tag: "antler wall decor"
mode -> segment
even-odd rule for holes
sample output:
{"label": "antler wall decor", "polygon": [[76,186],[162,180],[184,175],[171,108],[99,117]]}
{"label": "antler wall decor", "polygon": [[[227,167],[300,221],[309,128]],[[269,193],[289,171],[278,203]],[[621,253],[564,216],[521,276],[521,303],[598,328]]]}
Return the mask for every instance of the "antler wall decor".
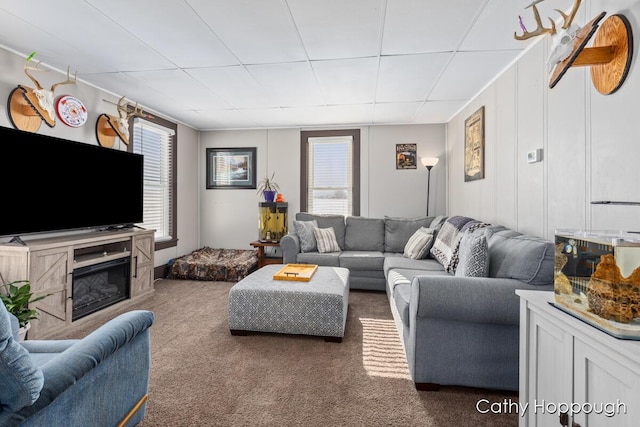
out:
{"label": "antler wall decor", "polygon": [[39,68],[41,61],[34,66],[30,66],[29,63],[35,55],[35,51],[27,57],[24,67],[24,72],[35,85],[36,89],[27,86],[19,85],[11,91],[8,101],[8,105],[9,117],[12,124],[16,129],[34,132],[38,130],[43,120],[50,127],[55,127],[55,114],[53,98],[54,91],[58,86],[66,84],[75,84],[77,81],[77,71],[72,80],[70,76],[70,69],[68,66],[66,80],[53,84],[49,90],[43,88],[39,81],[29,72],[34,71],[50,71]]}
{"label": "antler wall decor", "polygon": [[596,32],[599,23],[607,12],[602,12],[582,27],[577,26],[573,21],[581,4],[581,0],[574,0],[571,11],[567,14],[557,9],[563,19],[563,23],[559,32],[556,27],[556,23],[549,17],[551,23],[549,27],[544,27],[537,6],[542,0],[535,0],[525,8],[532,8],[537,28],[532,31],[528,31],[522,21],[522,17],[519,17],[519,24],[523,32],[522,36],[514,33],[515,40],[525,40],[541,35],[550,34],[552,38],[552,44],[547,63],[551,75],[549,87],[553,89],[571,66],[590,66],[592,80],[595,88],[602,94],[610,94],[615,92],[622,84],[626,78],[630,67],[633,50],[633,43],[631,27],[627,19],[622,15],[612,15],[603,22],[595,38],[593,47],[586,48],[587,44]]}
{"label": "antler wall decor", "polygon": [[117,104],[118,117],[104,113],[100,115],[96,123],[96,138],[101,146],[109,148],[113,147],[116,137],[119,137],[127,146],[129,143],[129,120],[133,117],[145,117],[141,106],[140,108],[137,102],[131,111],[130,106],[126,101],[123,95],[119,100]]}

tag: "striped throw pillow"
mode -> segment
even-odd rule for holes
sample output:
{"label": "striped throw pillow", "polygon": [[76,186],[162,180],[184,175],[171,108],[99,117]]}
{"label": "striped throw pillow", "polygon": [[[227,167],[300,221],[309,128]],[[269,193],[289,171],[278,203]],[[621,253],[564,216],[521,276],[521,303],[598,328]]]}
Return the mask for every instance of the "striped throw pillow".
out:
{"label": "striped throw pillow", "polygon": [[429,228],[421,227],[410,238],[405,246],[403,255],[408,258],[415,259],[424,259],[432,245],[434,236],[433,237],[434,230]]}
{"label": "striped throw pillow", "polygon": [[317,244],[318,252],[323,253],[336,252],[340,252],[340,248],[337,241],[333,227],[327,228],[314,228],[314,233],[316,240]]}

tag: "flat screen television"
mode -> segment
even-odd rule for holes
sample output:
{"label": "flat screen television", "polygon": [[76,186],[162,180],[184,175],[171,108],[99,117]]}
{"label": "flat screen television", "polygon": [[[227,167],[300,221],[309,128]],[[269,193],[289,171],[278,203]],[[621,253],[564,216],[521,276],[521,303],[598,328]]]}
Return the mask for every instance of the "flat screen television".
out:
{"label": "flat screen television", "polygon": [[83,229],[96,229],[114,226],[126,226],[142,222],[143,218],[143,156],[129,152],[22,131],[0,126],[0,200],[2,213],[0,217],[0,236],[18,236],[30,233]]}

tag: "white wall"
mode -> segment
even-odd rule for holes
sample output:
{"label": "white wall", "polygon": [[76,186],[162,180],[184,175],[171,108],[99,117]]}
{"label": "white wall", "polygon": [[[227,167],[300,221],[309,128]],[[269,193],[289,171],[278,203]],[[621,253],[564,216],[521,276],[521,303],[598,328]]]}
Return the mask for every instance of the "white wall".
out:
{"label": "white wall", "polygon": [[[588,67],[571,68],[553,90],[549,89],[546,68],[546,59],[550,44],[547,36],[494,82],[447,124],[448,190],[448,214],[471,216],[488,222],[505,225],[528,233],[552,239],[557,228],[625,230],[640,231],[640,206],[591,205],[592,201],[607,200],[640,202],[640,144],[638,139],[640,134],[640,69],[635,52],[627,80],[616,93],[606,96],[600,94],[593,87]],[[464,120],[478,108],[485,105],[485,157],[485,179],[464,183],[463,176]],[[594,0],[583,2],[575,21],[581,25],[603,11],[624,14],[630,21],[636,40],[640,34],[640,2],[633,0],[611,2]],[[532,164],[526,163],[526,152],[543,147],[543,162]]]}
{"label": "white wall", "polygon": [[[202,246],[244,249],[258,237],[258,203],[261,199],[254,190],[206,189],[205,177],[206,161],[206,147],[257,147],[257,173],[258,181],[266,175],[275,172],[275,179],[289,206],[289,228],[295,215],[300,209],[300,129],[279,129],[275,130],[203,131],[200,136],[201,145],[199,166],[201,170],[199,183],[201,208],[200,228]],[[361,127],[361,216],[382,218],[386,215],[413,217],[424,216],[426,211],[427,171],[421,164],[416,170],[395,170],[395,145],[402,143],[416,143],[418,157],[440,157],[440,163],[431,170],[431,190],[430,215],[445,214],[446,201],[445,125],[407,125],[403,126],[381,126]]]}
{"label": "white wall", "polygon": [[[178,189],[179,193],[178,206],[178,247],[156,252],[155,266],[163,265],[169,259],[197,248],[198,244],[198,220],[199,216],[197,183],[198,171],[194,166],[198,164],[198,132],[184,125],[178,125]],[[80,128],[71,128],[57,120],[56,127],[50,128],[43,122],[37,133],[95,145],[98,145],[95,134],[95,122],[101,113],[117,114],[115,105],[102,101],[105,99],[116,103],[120,97],[81,82],[77,84],[60,86],[57,90],[56,96],[62,94],[73,95],[82,101],[88,109],[88,122]],[[29,86],[34,85],[24,73],[23,69],[25,58],[0,48],[0,110],[0,126],[12,127],[7,111],[7,100],[11,91],[19,84]],[[67,76],[56,71],[33,73],[43,87],[49,87],[56,82],[63,81]],[[113,149],[126,150],[126,145],[118,139]]]}

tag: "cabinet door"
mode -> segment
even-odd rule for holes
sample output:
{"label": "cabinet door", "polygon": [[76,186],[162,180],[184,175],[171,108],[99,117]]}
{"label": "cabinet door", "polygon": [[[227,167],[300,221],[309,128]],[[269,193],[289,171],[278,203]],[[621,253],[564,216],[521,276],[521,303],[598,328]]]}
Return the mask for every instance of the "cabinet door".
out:
{"label": "cabinet door", "polygon": [[154,241],[152,233],[151,234],[137,235],[133,237],[132,261],[131,278],[131,298],[132,298],[153,290],[154,268]]}
{"label": "cabinet door", "polygon": [[[581,405],[579,411],[574,414],[574,420],[582,427],[594,426],[599,427],[625,427],[637,426],[640,418],[640,366],[627,362],[612,349],[598,349],[591,345],[587,345],[576,337],[575,342],[574,367],[574,402]],[[586,403],[592,406],[581,406]]]}
{"label": "cabinet door", "polygon": [[31,252],[29,272],[32,290],[35,297],[51,294],[44,299],[33,304],[39,313],[39,319],[33,321],[29,335],[30,339],[37,338],[63,327],[71,321],[72,301],[69,297],[71,296],[71,285],[72,257],[70,247],[58,248]]}
{"label": "cabinet door", "polygon": [[533,311],[529,311],[528,328],[528,345],[521,357],[526,357],[526,372],[520,372],[520,375],[525,375],[525,394],[521,396],[520,405],[528,404],[525,414],[521,419],[521,425],[543,427],[560,425],[560,413],[546,406],[547,403],[564,402],[570,402],[572,393],[573,340],[571,335],[567,333],[547,318]]}

